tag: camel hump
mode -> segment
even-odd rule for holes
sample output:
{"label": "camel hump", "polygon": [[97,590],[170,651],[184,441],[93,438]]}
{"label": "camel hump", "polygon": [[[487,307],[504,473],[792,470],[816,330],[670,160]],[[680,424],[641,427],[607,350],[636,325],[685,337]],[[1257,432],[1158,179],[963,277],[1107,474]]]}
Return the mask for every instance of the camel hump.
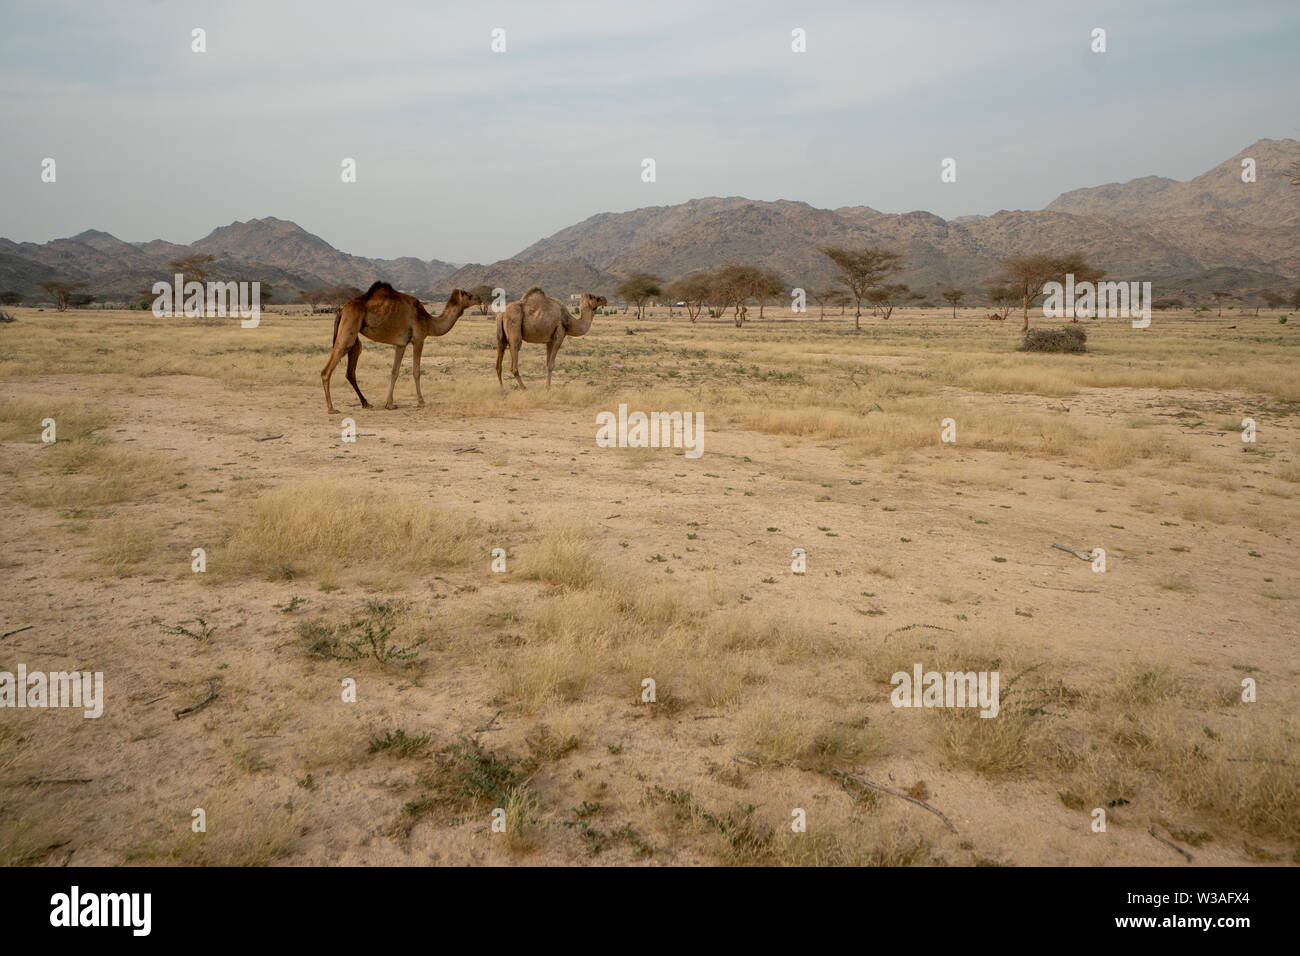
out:
{"label": "camel hump", "polygon": [[531,287],[524,293],[523,298],[526,298],[530,295],[534,293],[545,294],[541,287],[535,285]]}
{"label": "camel hump", "polygon": [[367,299],[379,290],[386,290],[390,292],[395,291],[389,282],[383,281],[375,281],[361,297],[363,299]]}

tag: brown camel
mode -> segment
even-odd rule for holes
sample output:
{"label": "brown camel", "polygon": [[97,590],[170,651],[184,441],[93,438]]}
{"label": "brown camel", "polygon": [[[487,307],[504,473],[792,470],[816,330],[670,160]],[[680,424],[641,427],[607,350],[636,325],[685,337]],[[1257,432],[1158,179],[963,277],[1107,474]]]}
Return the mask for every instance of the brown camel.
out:
{"label": "brown camel", "polygon": [[387,282],[375,282],[365,293],[346,302],[336,315],[332,353],[321,374],[329,414],[337,414],[331,400],[330,383],[333,371],[345,353],[348,357],[346,377],[358,395],[363,408],[371,407],[359,388],[355,373],[358,359],[362,349],[361,335],[377,342],[395,346],[395,355],[385,409],[394,409],[393,394],[406,344],[413,345],[413,376],[419,406],[425,405],[420,388],[420,361],[425,338],[429,335],[440,336],[449,332],[463,312],[482,301],[479,297],[460,289],[453,290],[441,314],[432,316],[416,297],[398,292]]}
{"label": "brown camel", "polygon": [[596,309],[607,304],[606,297],[582,293],[578,317],[573,316],[564,304],[548,296],[539,287],[531,287],[520,300],[510,304],[497,316],[496,331],[497,354],[496,367],[499,383],[503,388],[502,373],[503,356],[508,344],[511,358],[511,372],[521,389],[525,387],[518,373],[518,353],[521,342],[546,344],[547,387],[549,387],[554,360],[566,335],[583,336],[589,331]]}

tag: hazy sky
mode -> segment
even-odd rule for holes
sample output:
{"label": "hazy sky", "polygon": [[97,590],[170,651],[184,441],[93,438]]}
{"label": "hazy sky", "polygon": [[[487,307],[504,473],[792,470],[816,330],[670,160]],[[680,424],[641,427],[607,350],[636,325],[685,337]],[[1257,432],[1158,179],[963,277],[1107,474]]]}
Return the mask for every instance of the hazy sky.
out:
{"label": "hazy sky", "polygon": [[[97,227],[127,240],[194,241],[221,224],[269,215],[293,220],[348,253],[492,262],[587,216],[714,195],[801,200],[822,208],[864,204],[890,213],[925,209],[947,218],[1008,208],[1040,208],[1064,190],[1149,175],[1191,179],[1260,138],[1300,138],[1300,5],[1293,0],[951,2],[721,3],[710,0],[566,3],[208,2],[0,2],[0,236],[40,242]],[[945,156],[957,159],[957,183],[941,184],[938,165]],[[357,160],[357,183],[340,182],[343,157]],[[39,181],[44,157],[57,161],[57,184]],[[791,52],[791,30],[807,30],[807,53]],[[1089,50],[1094,27],[1106,29],[1107,53]],[[191,30],[206,29],[207,53],[191,52]],[[657,182],[641,182],[644,157],[657,161]],[[491,52],[492,29],[505,29],[506,53]]]}

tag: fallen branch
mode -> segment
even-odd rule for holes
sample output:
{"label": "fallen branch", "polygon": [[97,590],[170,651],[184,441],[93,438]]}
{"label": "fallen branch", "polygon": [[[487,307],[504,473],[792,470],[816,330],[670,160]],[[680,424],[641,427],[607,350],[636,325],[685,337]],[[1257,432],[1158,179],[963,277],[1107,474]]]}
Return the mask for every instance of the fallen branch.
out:
{"label": "fallen branch", "polygon": [[498,730],[503,729],[499,726],[495,726],[497,718],[502,711],[498,711],[482,726],[474,728],[474,733]]}
{"label": "fallen branch", "polygon": [[41,778],[31,777],[24,781],[24,784],[31,786],[38,786],[44,784],[86,784],[92,782],[92,778]]}
{"label": "fallen branch", "polygon": [[284,437],[283,434],[272,435],[274,436],[259,437],[254,439],[255,441],[260,442],[278,439]]}
{"label": "fallen branch", "polygon": [[28,625],[0,634],[0,639],[6,638],[12,635],[25,631],[34,627],[36,625]]}
{"label": "fallen branch", "polygon": [[1052,548],[1058,549],[1070,553],[1082,560],[1089,562],[1093,560],[1092,555],[1077,550],[1061,544],[1053,544]]}
{"label": "fallen branch", "polygon": [[1148,828],[1148,833],[1161,842],[1175,850],[1184,856],[1190,863],[1193,859],[1191,854],[1171,841],[1159,835],[1155,830],[1154,826]]}
{"label": "fallen branch", "polygon": [[1078,593],[1100,593],[1099,589],[1085,589],[1051,586],[1037,583],[1033,583],[1033,587]]}
{"label": "fallen branch", "polygon": [[841,787],[857,802],[859,798],[846,787],[846,781],[852,780],[854,782],[902,799],[917,805],[939,817],[954,835],[958,831],[948,818],[939,810],[925,802],[870,781],[863,777],[856,776],[839,771],[822,770],[801,766],[799,769],[822,773],[839,777],[841,781]]}
{"label": "fallen branch", "polygon": [[917,628],[922,628],[945,631],[953,633],[953,630],[945,627],[921,623],[903,626],[895,629],[885,636],[891,636],[896,633],[911,630]]}
{"label": "fallen branch", "polygon": [[217,695],[213,682],[211,679],[207,680],[209,692],[207,697],[198,704],[174,712],[175,719],[179,719],[183,716],[200,710],[213,700]]}
{"label": "fallen branch", "polygon": [[[796,764],[790,764],[796,768],[803,771],[836,777],[840,780],[842,789],[857,803],[859,798],[846,785],[847,781],[897,797],[912,803],[939,817],[952,833],[958,833],[957,829],[941,811],[925,802],[869,780],[862,776],[840,771]],[[741,755],[733,755],[732,759],[736,762],[752,766],[761,766],[760,762]],[[773,760],[764,762],[779,766],[787,766],[782,761]]]}

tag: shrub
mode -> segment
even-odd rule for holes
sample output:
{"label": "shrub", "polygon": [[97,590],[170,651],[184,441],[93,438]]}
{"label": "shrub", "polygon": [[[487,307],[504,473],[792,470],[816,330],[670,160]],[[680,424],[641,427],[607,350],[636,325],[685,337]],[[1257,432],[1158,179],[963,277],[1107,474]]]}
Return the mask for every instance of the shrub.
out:
{"label": "shrub", "polygon": [[1057,329],[1033,329],[1027,332],[1019,349],[1020,351],[1086,353],[1086,333],[1082,327],[1072,325]]}

